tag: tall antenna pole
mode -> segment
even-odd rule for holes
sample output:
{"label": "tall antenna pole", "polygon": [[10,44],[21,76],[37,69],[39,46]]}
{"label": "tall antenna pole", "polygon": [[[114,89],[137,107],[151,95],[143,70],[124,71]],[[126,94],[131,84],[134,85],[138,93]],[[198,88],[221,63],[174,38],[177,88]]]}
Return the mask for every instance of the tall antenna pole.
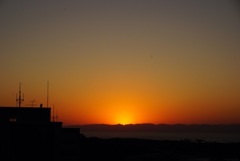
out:
{"label": "tall antenna pole", "polygon": [[56,110],[56,123],[58,119],[58,112]]}
{"label": "tall antenna pole", "polygon": [[54,123],[54,117],[55,119],[54,112],[54,104],[53,107],[53,112],[52,117]]}
{"label": "tall antenna pole", "polygon": [[47,106],[48,108],[49,95],[49,81],[47,81]]}
{"label": "tall antenna pole", "polygon": [[20,96],[22,96],[21,91],[21,83],[19,83],[19,90],[18,99],[16,94],[16,102],[18,102],[19,109],[21,106],[21,102],[24,101],[24,95],[23,93],[23,98]]}

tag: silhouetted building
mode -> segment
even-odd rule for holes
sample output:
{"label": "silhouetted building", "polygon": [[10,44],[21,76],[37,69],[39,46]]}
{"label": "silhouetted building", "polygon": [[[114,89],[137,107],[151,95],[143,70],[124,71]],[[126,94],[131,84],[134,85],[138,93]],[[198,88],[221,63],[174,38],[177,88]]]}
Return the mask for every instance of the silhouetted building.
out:
{"label": "silhouetted building", "polygon": [[46,124],[50,123],[51,115],[51,108],[42,108],[24,107],[20,107],[22,108],[16,107],[0,107],[0,126],[4,125],[17,124],[38,124],[36,123]]}
{"label": "silhouetted building", "polygon": [[0,161],[2,157],[6,160],[17,160],[22,159],[33,160],[54,159],[54,155],[55,151],[58,147],[59,143],[64,137],[71,136],[80,137],[80,129],[76,128],[62,128],[62,122],[51,122],[51,108],[44,107],[40,107],[0,107],[0,138],[1,146],[0,153],[5,155],[0,155]]}

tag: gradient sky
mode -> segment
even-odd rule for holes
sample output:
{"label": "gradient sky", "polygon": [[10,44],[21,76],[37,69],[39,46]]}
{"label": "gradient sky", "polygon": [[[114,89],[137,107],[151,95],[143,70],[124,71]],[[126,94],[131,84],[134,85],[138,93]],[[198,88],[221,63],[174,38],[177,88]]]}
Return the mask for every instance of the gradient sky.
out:
{"label": "gradient sky", "polygon": [[25,100],[21,106],[30,106],[33,99],[38,107],[41,102],[45,107],[47,103],[47,83],[49,80],[49,106],[54,108],[58,116],[58,121],[63,121],[64,125],[75,124],[106,123],[110,124],[123,123],[167,123],[171,124],[178,123],[240,123],[240,13],[239,2],[231,0],[82,0],[8,0],[0,2],[0,67],[1,79],[0,106],[16,106],[16,93],[21,82]]}

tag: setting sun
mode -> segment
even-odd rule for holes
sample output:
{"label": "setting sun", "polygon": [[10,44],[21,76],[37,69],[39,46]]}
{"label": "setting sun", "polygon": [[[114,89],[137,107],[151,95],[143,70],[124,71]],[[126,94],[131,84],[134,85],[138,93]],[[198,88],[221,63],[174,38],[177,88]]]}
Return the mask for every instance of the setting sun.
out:
{"label": "setting sun", "polygon": [[116,124],[120,124],[124,125],[133,123],[134,122],[133,117],[131,113],[127,111],[123,111],[125,112],[120,112],[116,114],[115,118],[115,122]]}
{"label": "setting sun", "polygon": [[116,120],[117,124],[127,125],[125,124],[131,124],[132,122],[132,121],[128,116],[124,115],[125,116],[118,116],[120,117],[116,119],[117,121]]}

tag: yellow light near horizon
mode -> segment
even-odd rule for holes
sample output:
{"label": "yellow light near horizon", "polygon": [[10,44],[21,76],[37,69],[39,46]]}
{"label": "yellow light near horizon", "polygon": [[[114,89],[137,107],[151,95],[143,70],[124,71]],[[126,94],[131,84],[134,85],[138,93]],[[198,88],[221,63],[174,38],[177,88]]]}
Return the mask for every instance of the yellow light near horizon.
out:
{"label": "yellow light near horizon", "polygon": [[125,125],[130,124],[131,124],[131,122],[128,118],[124,117],[120,118],[119,118],[117,122],[117,124]]}
{"label": "yellow light near horizon", "polygon": [[115,119],[117,124],[121,124],[124,125],[133,123],[134,120],[133,119],[130,113],[125,112],[123,113],[119,113],[117,114]]}

